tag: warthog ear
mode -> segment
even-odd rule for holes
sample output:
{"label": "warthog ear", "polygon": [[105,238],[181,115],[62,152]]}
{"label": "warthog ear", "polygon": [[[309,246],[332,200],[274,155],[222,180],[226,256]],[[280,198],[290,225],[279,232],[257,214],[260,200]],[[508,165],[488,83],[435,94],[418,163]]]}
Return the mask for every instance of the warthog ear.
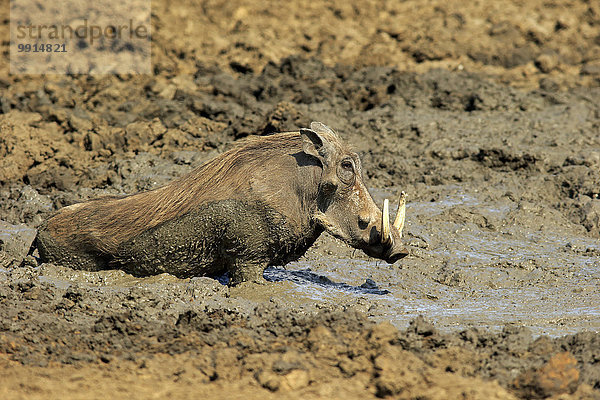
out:
{"label": "warthog ear", "polygon": [[327,134],[332,136],[337,139],[337,134],[330,128],[321,122],[313,121],[310,126],[311,130],[323,134]]}
{"label": "warthog ear", "polygon": [[311,129],[307,129],[301,128],[300,132],[302,139],[304,153],[314,156],[321,161],[324,166],[327,165],[330,158],[334,150],[334,148],[325,136],[322,135]]}

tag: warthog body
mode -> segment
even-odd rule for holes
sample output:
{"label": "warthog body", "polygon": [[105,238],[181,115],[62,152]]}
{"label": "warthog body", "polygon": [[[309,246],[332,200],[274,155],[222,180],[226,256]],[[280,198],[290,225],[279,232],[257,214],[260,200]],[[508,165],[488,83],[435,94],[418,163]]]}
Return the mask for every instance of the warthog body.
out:
{"label": "warthog body", "polygon": [[157,189],[128,196],[102,198],[65,207],[46,221],[38,233],[37,242],[42,260],[84,270],[121,269],[139,277],[167,272],[179,277],[214,276],[229,271],[232,284],[250,280],[260,280],[265,266],[283,265],[302,256],[324,230],[372,256],[393,262],[407,254],[401,243],[402,215],[391,227],[374,202],[363,183],[360,159],[342,143],[334,132],[321,123],[312,123],[310,128],[251,139],[197,168],[187,175]]}

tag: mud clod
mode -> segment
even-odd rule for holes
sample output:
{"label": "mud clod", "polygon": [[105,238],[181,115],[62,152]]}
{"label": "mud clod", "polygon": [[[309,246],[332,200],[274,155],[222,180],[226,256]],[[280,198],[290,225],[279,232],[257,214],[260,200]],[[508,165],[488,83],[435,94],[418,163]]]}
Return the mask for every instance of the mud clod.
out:
{"label": "mud clod", "polygon": [[529,370],[523,373],[517,378],[513,384],[516,390],[520,392],[523,397],[534,399],[542,399],[565,393],[574,393],[578,387],[579,381],[579,372],[577,369],[577,360],[570,354],[566,352],[554,355],[548,362],[538,369]]}

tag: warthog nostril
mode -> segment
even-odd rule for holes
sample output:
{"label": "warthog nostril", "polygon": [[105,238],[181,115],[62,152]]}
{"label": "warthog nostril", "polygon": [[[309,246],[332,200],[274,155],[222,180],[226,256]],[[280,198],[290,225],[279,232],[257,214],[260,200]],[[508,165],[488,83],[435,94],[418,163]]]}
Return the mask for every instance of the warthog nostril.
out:
{"label": "warthog nostril", "polygon": [[365,229],[370,225],[372,221],[372,217],[369,215],[359,215],[358,220],[358,224],[360,229]]}

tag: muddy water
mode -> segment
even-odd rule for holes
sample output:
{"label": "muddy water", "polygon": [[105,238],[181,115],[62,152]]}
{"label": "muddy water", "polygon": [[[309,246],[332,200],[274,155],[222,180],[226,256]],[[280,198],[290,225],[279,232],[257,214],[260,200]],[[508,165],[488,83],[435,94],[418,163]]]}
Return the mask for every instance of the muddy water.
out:
{"label": "muddy water", "polygon": [[[497,231],[484,230],[474,224],[462,226],[452,222],[439,223],[433,228],[427,225],[411,223],[410,219],[427,220],[457,206],[477,208],[483,215],[492,215],[499,220],[504,220],[516,207],[504,203],[484,204],[474,193],[448,196],[436,202],[409,202],[407,230],[408,243],[412,245],[413,257],[391,266],[375,261],[328,257],[324,255],[310,254],[303,260],[288,266],[288,270],[309,271],[337,283],[346,283],[347,287],[330,283],[319,283],[319,278],[309,279],[308,275],[297,286],[291,287],[290,297],[316,301],[353,302],[359,305],[376,320],[389,320],[399,327],[405,327],[416,315],[423,315],[435,321],[437,326],[445,330],[461,330],[470,327],[482,327],[498,331],[508,324],[517,324],[529,327],[535,335],[559,336],[586,330],[600,332],[600,243],[585,236],[565,236],[547,232],[522,232],[522,228],[507,226]],[[383,193],[376,192],[376,199]]]}
{"label": "muddy water", "polygon": [[[272,302],[287,308],[312,310],[334,306],[362,311],[375,321],[389,321],[399,328],[405,328],[416,316],[421,315],[436,322],[436,327],[445,332],[460,331],[473,327],[499,332],[507,325],[514,324],[528,327],[534,335],[560,336],[583,331],[600,332],[600,246],[598,241],[584,236],[563,236],[551,231],[530,232],[521,226],[503,224],[519,207],[508,200],[487,203],[478,193],[462,193],[460,187],[452,186],[447,191],[453,193],[434,201],[409,202],[405,239],[412,253],[410,257],[393,265],[370,259],[325,234],[303,258],[282,268],[268,268],[264,277],[271,282],[267,285],[251,285],[230,289],[224,286],[228,277],[222,277],[220,283],[204,277],[203,284],[220,288],[200,300],[214,304],[228,303],[234,308],[248,310],[263,302]],[[40,280],[65,289],[72,285],[84,285],[107,294],[126,291],[135,287],[162,293],[174,284],[186,288],[191,280],[182,280],[166,274],[147,278],[136,278],[119,271],[83,272],[47,265],[40,272]],[[458,224],[453,221],[439,221],[445,213],[458,209],[471,209],[502,225],[497,229],[484,229],[474,223]],[[379,204],[392,190],[375,190],[371,191]]]}

